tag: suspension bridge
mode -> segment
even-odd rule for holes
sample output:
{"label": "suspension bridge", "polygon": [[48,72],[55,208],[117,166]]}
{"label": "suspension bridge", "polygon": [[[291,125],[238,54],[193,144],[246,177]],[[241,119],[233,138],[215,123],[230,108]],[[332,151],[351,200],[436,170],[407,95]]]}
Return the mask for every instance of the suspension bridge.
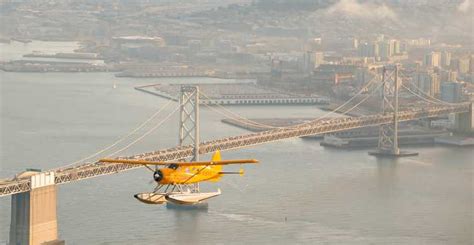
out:
{"label": "suspension bridge", "polygon": [[[232,150],[291,138],[335,132],[350,129],[387,124],[391,123],[393,118],[393,113],[384,115],[375,115],[358,117],[338,118],[316,122],[295,127],[281,128],[255,133],[224,138],[200,143],[199,148],[199,154],[204,154],[213,152],[217,150]],[[138,167],[135,165],[113,164],[105,164],[97,162],[95,163],[87,163],[69,168],[54,170],[55,184],[64,184],[75,181],[112,174],[115,174]],[[468,113],[471,107],[468,103],[463,105],[430,107],[421,109],[416,109],[408,111],[402,111],[398,113],[399,121],[406,121],[440,116],[452,113]],[[126,157],[121,157],[121,159],[138,159],[150,161],[168,161],[181,159],[193,156],[194,145],[184,145],[135,155]],[[0,196],[6,196],[31,190],[31,181],[28,179],[20,179],[6,182],[0,186]]]}
{"label": "suspension bridge", "polygon": [[[357,128],[380,125],[379,151],[394,154],[398,154],[397,132],[398,122],[437,117],[453,113],[460,114],[467,114],[466,118],[470,119],[470,127],[472,131],[472,103],[451,104],[430,96],[421,92],[400,79],[397,68],[390,73],[383,71],[382,82],[377,82],[376,77],[362,87],[358,93],[336,109],[323,116],[302,124],[286,127],[276,127],[260,132],[221,138],[203,142],[199,141],[199,100],[201,96],[208,96],[198,90],[198,86],[186,86],[182,88],[179,106],[159,123],[146,133],[123,148],[115,152],[115,154],[133,145],[161,125],[176,112],[180,110],[180,145],[174,147],[128,156],[116,157],[122,159],[128,159],[154,161],[166,161],[177,160],[192,157],[196,161],[200,155],[217,151],[233,150],[292,138],[328,133]],[[28,208],[35,204],[31,199],[36,196],[40,189],[52,187],[50,196],[54,198],[54,206],[42,207],[46,209],[54,209],[54,221],[55,219],[55,210],[56,186],[62,184],[113,174],[141,167],[136,165],[118,164],[107,164],[95,161],[80,161],[73,164],[43,172],[24,178],[14,178],[0,183],[0,197],[12,195],[12,227],[18,227],[22,221],[13,220],[14,215],[25,211],[25,204],[18,204],[26,192],[30,201]],[[345,113],[355,108],[378,93],[382,95],[382,112],[378,114],[355,117],[346,117],[326,118],[331,114],[346,106],[351,106]],[[427,103],[424,107],[413,107],[409,109],[399,110],[398,101],[399,91],[402,87],[412,95]],[[222,115],[256,125],[259,124],[223,108],[219,108]],[[110,146],[90,156],[95,157],[117,145],[122,139]],[[372,92],[366,94],[365,98],[352,105],[354,100],[368,90]],[[51,231],[56,229],[56,233],[42,236],[57,237],[57,228],[52,227]],[[151,118],[141,124],[139,128],[149,122]],[[29,234],[33,232],[31,230],[34,225],[30,224]],[[217,108],[205,104],[214,111]],[[159,114],[162,110],[161,108],[152,118]],[[17,233],[13,237],[21,237]],[[36,214],[28,213],[29,217]],[[171,101],[165,105],[170,105]]]}
{"label": "suspension bridge", "polygon": [[[191,144],[186,145],[182,137],[191,136],[189,131],[194,127],[198,129],[199,115],[197,114],[192,117],[191,113],[198,113],[199,96],[209,97],[205,94],[191,91],[191,95],[183,92],[180,105],[161,122],[151,129],[153,130],[160,126],[176,112],[181,108],[180,127],[180,146],[117,158],[124,159],[137,159],[151,161],[171,161],[213,152],[217,150],[232,150],[298,137],[328,133],[370,126],[383,125],[391,125],[395,123],[426,118],[432,118],[454,113],[472,113],[472,105],[468,103],[451,104],[414,90],[419,88],[411,89],[403,83],[395,81],[400,77],[392,72],[394,76],[392,87],[386,78],[382,77],[382,83],[376,83],[376,79],[372,79],[357,94],[340,106],[327,114],[310,122],[288,127],[274,127],[258,123],[242,117],[219,105],[225,112],[220,112],[223,116],[242,121],[247,124],[268,127],[272,129],[261,132],[222,138],[204,142],[199,142],[199,134],[198,130],[193,131],[195,135],[191,139]],[[134,165],[112,164],[105,164],[98,162],[83,162],[79,161],[70,166],[61,167],[47,172],[54,172],[54,184],[62,184],[116,173],[136,168]],[[382,87],[383,112],[378,114],[356,117],[344,117],[324,119],[349,104],[364,91],[370,88],[373,92],[343,113],[347,113],[361,104]],[[411,94],[431,104],[427,106],[413,108],[406,110],[398,111],[398,102],[392,103],[387,96],[390,92],[398,93],[398,84]],[[0,183],[0,197],[31,191],[31,178],[21,179],[16,178]],[[389,137],[396,141],[396,132],[387,132],[381,129],[381,141],[386,141],[383,136]],[[120,152],[136,143],[150,132],[148,132],[141,137],[113,154]],[[142,124],[138,129],[162,112],[164,108],[160,108],[158,112]],[[116,142],[110,146],[91,156],[97,156],[120,142]],[[398,100],[398,94],[393,94],[393,99]],[[398,147],[396,142],[387,147]],[[214,111],[219,112],[211,106],[204,105]],[[134,130],[127,135],[127,137],[138,131]],[[185,125],[186,120],[190,121],[191,125]],[[171,101],[165,105],[170,105]],[[190,108],[185,107],[190,104]]]}

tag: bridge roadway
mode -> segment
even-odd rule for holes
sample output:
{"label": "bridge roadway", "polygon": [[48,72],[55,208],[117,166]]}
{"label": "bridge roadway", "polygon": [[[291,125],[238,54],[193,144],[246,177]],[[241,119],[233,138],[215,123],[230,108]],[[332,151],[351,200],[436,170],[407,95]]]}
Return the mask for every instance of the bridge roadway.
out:
{"label": "bridge roadway", "polygon": [[[297,137],[321,134],[369,126],[373,126],[390,123],[393,119],[393,113],[382,115],[373,115],[357,117],[345,117],[315,121],[310,123],[287,127],[274,129],[256,133],[230,137],[204,142],[200,144],[200,154],[210,153],[219,150],[228,150],[235,149]],[[142,167],[140,166],[125,164],[106,164],[105,163],[86,163],[63,169],[55,170],[55,184],[61,184],[106,175],[113,174],[132,169]],[[406,121],[424,118],[435,117],[452,113],[462,113],[470,111],[471,103],[451,106],[440,106],[409,110],[399,112],[399,121]],[[193,155],[193,149],[192,145],[186,145],[125,157],[119,157],[123,159],[138,159],[154,161],[167,161],[185,158]],[[24,179],[13,179],[0,183],[0,196],[4,196],[30,191],[30,178]]]}

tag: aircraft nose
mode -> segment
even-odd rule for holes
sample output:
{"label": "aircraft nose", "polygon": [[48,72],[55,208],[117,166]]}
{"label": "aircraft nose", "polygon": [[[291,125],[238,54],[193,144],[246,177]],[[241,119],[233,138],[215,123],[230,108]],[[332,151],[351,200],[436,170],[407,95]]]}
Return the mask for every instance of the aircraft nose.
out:
{"label": "aircraft nose", "polygon": [[154,172],[153,177],[154,180],[159,183],[163,178],[164,176],[162,171],[160,170],[158,170]]}

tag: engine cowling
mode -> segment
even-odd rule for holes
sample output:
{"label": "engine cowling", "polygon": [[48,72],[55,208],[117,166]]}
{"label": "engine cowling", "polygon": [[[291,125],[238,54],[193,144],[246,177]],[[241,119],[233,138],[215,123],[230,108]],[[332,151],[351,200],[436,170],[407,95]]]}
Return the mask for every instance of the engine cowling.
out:
{"label": "engine cowling", "polygon": [[163,178],[164,176],[162,171],[160,170],[156,170],[153,174],[153,178],[156,182],[160,182]]}

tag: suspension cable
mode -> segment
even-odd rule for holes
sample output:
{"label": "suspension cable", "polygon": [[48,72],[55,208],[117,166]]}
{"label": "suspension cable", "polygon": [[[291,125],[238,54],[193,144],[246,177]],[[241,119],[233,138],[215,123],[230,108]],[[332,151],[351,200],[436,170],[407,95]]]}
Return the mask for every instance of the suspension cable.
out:
{"label": "suspension cable", "polygon": [[360,105],[372,96],[383,84],[384,83],[380,83],[376,88],[372,90],[372,92],[359,102],[352,107],[342,113],[344,115],[351,111]]}
{"label": "suspension cable", "polygon": [[203,104],[204,106],[217,113],[229,119],[234,120],[243,124],[248,125],[249,125],[266,129],[271,128],[280,128],[278,127],[262,124],[251,120],[242,120],[236,117],[232,117],[227,114],[226,114],[207,104]]}
{"label": "suspension cable", "polygon": [[[463,103],[452,103],[445,101],[439,99],[430,95],[425,92],[414,83],[412,79],[409,80],[411,87],[412,85],[415,89],[426,97],[430,98],[430,99],[438,102],[438,104],[453,105],[458,105]],[[412,93],[418,96],[417,93],[414,92],[410,90],[405,86],[405,88],[411,92]],[[406,77],[411,77],[409,76],[408,76],[405,74]]]}
{"label": "suspension cable", "polygon": [[411,93],[413,95],[414,95],[419,98],[431,104],[439,105],[440,104],[439,102],[435,102],[432,100],[430,100],[422,96],[418,93],[417,93],[412,90],[407,86],[403,84],[401,86]]}
{"label": "suspension cable", "polygon": [[[350,103],[363,92],[370,87],[375,80],[376,80],[377,76],[376,76],[370,80],[366,85],[359,90],[357,94],[356,94],[347,101],[336,108],[320,117],[313,119],[309,122],[304,123],[292,126],[292,127],[297,126],[302,126],[306,124],[310,124],[314,122],[322,119],[325,118],[333,113],[337,112],[339,110]],[[261,127],[272,128],[280,128],[282,127],[277,127],[256,122],[243,117],[229,110],[223,106],[219,104],[215,104],[218,106],[223,110],[235,116],[233,118],[218,112],[228,118],[230,118],[243,123]],[[340,113],[340,114],[344,115],[358,106],[369,98],[369,96],[367,96],[367,97],[357,104],[356,106],[349,109],[344,112]],[[201,94],[208,99],[211,99],[206,94],[201,91],[200,92]],[[206,106],[217,112],[217,111],[208,105],[206,103]],[[381,86],[377,86],[375,90],[379,88]],[[239,118],[243,120],[236,119],[234,118]]]}
{"label": "suspension cable", "polygon": [[161,121],[154,126],[141,136],[129,144],[122,148],[118,150],[107,156],[107,157],[111,157],[129,148],[140,141],[147,136],[153,132],[165,122],[180,109],[179,105],[176,109],[169,114]]}
{"label": "suspension cable", "polygon": [[[418,91],[426,97],[430,98],[432,102],[433,103],[437,104],[452,105],[458,105],[455,103],[451,103],[441,100],[438,99],[426,93],[417,86],[411,81],[410,80],[410,84]],[[406,86],[404,86],[405,88],[413,94],[419,97],[421,97],[419,94],[411,90]],[[437,102],[434,102],[435,101]]]}
{"label": "suspension cable", "polygon": [[[340,114],[344,115],[348,113],[354,109],[356,108],[367,100],[382,86],[383,86],[383,83],[379,83],[376,88],[372,90],[373,91],[364,98],[356,104],[350,108],[340,113]],[[325,117],[320,117],[320,119],[312,120],[314,121],[310,122],[306,123],[306,124],[313,123],[324,118]],[[298,124],[300,125],[294,125],[297,126],[305,126],[305,124]]]}
{"label": "suspension cable", "polygon": [[[350,103],[367,89],[376,81],[377,77],[378,76],[374,76],[371,80],[364,85],[356,94],[344,103],[339,106],[331,111],[321,116],[311,120],[312,121],[308,122],[288,127],[288,128],[299,127],[311,124],[324,118],[338,111]],[[354,109],[364,102],[378,89],[384,84],[380,83],[376,88],[372,90],[372,92],[354,106],[353,106],[347,110],[339,114],[345,115],[346,114]],[[230,113],[251,123],[258,126],[264,126],[268,127],[270,125],[261,124],[242,117],[241,116],[236,114],[222,106],[218,104],[217,105],[221,107]],[[211,99],[209,97],[200,91],[207,99]],[[275,128],[279,128],[281,127],[277,127],[271,126],[270,127]],[[392,72],[389,76],[393,74],[393,70]],[[210,108],[212,108],[210,106],[206,105]]]}
{"label": "suspension cable", "polygon": [[141,129],[152,120],[156,117],[166,108],[171,104],[172,100],[170,100],[160,108],[151,116],[137,127],[108,146],[86,157],[69,164],[59,167],[61,168],[52,169],[55,170],[67,167],[78,164],[95,157],[109,150],[125,140],[134,134]]}
{"label": "suspension cable", "polygon": [[[344,103],[339,106],[331,111],[319,117],[314,119],[309,122],[304,123],[292,126],[293,127],[298,127],[311,124],[322,119],[326,118],[330,115],[337,112],[338,111],[350,103],[364,91],[369,88],[370,85],[376,80],[377,76],[376,76],[373,78],[368,82],[352,97]],[[345,111],[347,112],[340,113],[343,115],[349,111]],[[391,75],[390,73],[389,77]],[[352,107],[351,110],[353,109]]]}

